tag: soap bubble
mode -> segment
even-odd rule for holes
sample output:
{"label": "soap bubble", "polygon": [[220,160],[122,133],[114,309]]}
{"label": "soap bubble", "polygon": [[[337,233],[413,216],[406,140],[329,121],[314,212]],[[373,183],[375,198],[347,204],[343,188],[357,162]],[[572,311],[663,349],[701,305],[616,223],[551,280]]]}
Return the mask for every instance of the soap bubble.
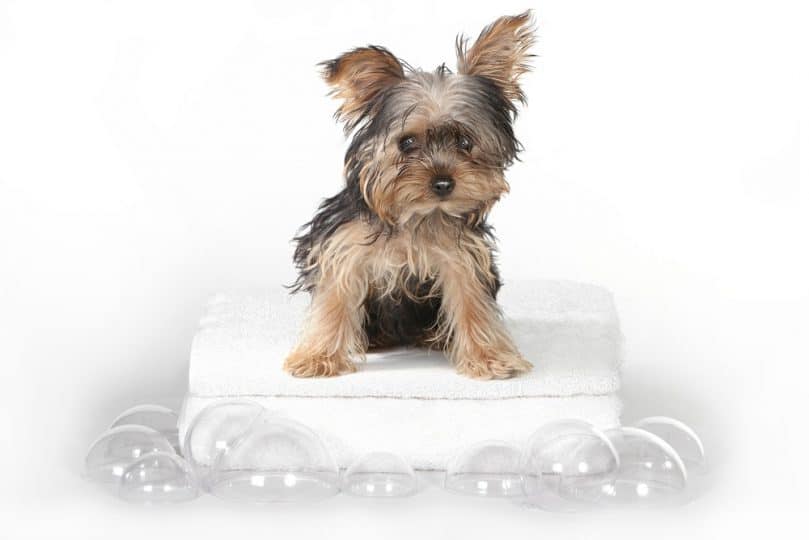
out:
{"label": "soap bubble", "polygon": [[264,413],[254,421],[249,430],[230,444],[218,457],[210,472],[208,486],[211,493],[223,499],[254,502],[270,502],[312,500],[336,494],[339,487],[339,471],[335,462],[320,439],[307,427],[295,421]]}
{"label": "soap bubble", "polygon": [[342,491],[347,494],[368,497],[400,497],[412,495],[416,491],[417,481],[414,471],[406,461],[398,455],[386,452],[374,452],[365,455],[356,460],[344,473],[342,481]]}
{"label": "soap bubble", "polygon": [[194,499],[200,494],[192,469],[188,463],[175,453],[153,452],[139,459],[126,468],[121,477],[118,494],[123,499],[133,503],[152,504],[160,504],[184,502]]}
{"label": "soap bubble", "polygon": [[522,478],[520,464],[520,449],[515,445],[502,441],[486,441],[474,445],[455,456],[450,462],[446,471],[444,485],[445,489],[459,494],[489,497],[513,497],[522,495],[523,491]]}
{"label": "soap bubble", "polygon": [[232,442],[244,434],[258,417],[265,411],[261,405],[251,401],[224,401],[209,405],[196,415],[186,431],[182,447],[184,455],[203,482],[203,488],[207,482],[206,478],[212,465],[220,453],[227,449]]}
{"label": "soap bubble", "polygon": [[561,420],[545,424],[532,435],[523,451],[521,463],[524,476],[526,503],[551,511],[575,512],[593,508],[601,496],[602,485],[613,481],[619,469],[619,457],[614,447],[605,434],[587,422],[576,420]]}
{"label": "soap bubble", "polygon": [[672,418],[660,416],[643,418],[635,423],[634,426],[656,435],[668,443],[677,453],[684,463],[689,473],[706,473],[705,453],[703,444],[696,432],[684,423]]}
{"label": "soap bubble", "polygon": [[114,428],[121,425],[140,425],[154,429],[164,435],[176,450],[179,451],[178,428],[178,417],[177,413],[170,409],[160,405],[146,404],[132,407],[120,414],[111,424],[109,428]]}
{"label": "soap bubble", "polygon": [[144,426],[132,425],[120,425],[106,431],[90,446],[85,459],[85,476],[90,479],[102,483],[117,483],[127,467],[137,460],[153,452],[161,452],[174,453],[173,448],[167,439],[156,430]]}
{"label": "soap bubble", "polygon": [[605,433],[620,455],[620,467],[615,481],[602,485],[602,502],[609,504],[655,505],[673,502],[680,498],[687,482],[687,474],[684,464],[673,448],[658,436],[641,429],[632,427],[608,429]]}

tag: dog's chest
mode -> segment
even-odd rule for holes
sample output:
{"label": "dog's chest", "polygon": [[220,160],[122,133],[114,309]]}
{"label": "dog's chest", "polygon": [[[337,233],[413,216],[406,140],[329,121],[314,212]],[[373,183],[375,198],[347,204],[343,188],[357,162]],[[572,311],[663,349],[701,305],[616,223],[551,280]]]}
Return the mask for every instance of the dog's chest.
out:
{"label": "dog's chest", "polygon": [[375,281],[405,280],[414,277],[422,281],[434,278],[439,273],[442,257],[436,247],[409,235],[402,234],[390,237],[379,243],[371,256],[371,264]]}

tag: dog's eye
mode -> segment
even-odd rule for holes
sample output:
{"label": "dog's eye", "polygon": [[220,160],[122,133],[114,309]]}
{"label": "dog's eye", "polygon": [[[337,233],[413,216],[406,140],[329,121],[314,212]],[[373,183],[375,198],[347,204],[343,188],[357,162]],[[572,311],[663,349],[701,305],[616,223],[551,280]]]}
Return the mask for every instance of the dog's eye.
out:
{"label": "dog's eye", "polygon": [[398,145],[400,151],[405,152],[410,151],[415,145],[417,139],[413,136],[406,136],[399,140]]}
{"label": "dog's eye", "polygon": [[463,151],[466,152],[470,151],[472,147],[472,142],[468,137],[464,136],[460,136],[457,142],[458,148]]}

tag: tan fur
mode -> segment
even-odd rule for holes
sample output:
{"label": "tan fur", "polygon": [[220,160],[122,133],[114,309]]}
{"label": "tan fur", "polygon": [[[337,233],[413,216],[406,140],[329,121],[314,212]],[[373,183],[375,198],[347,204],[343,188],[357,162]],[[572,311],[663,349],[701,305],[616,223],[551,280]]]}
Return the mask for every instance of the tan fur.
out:
{"label": "tan fur", "polygon": [[364,316],[363,302],[367,292],[368,276],[366,269],[368,252],[364,245],[366,241],[365,232],[361,223],[353,222],[340,229],[321,251],[313,252],[313,264],[318,264],[320,274],[318,285],[313,295],[308,318],[298,345],[285,361],[284,369],[293,375],[301,377],[332,376],[354,371],[355,367],[350,356],[362,356],[368,346],[362,327]]}
{"label": "tan fur", "polygon": [[531,11],[527,11],[519,15],[502,17],[486,27],[472,46],[468,47],[468,41],[460,35],[456,43],[459,73],[484,76],[496,82],[503,90],[509,99],[525,102],[525,96],[518,83],[519,77],[531,69],[527,62],[531,56],[528,52],[535,40]]}
{"label": "tan fur", "polygon": [[459,373],[479,379],[505,378],[530,369],[531,365],[520,356],[508,335],[496,304],[487,294],[487,286],[495,279],[491,272],[491,247],[479,236],[470,234],[467,229],[440,212],[435,212],[413,221],[393,235],[378,234],[367,222],[351,222],[340,228],[319,251],[313,253],[311,263],[319,268],[319,278],[308,321],[299,345],[287,359],[284,369],[296,376],[331,376],[356,370],[350,357],[363,358],[368,346],[362,327],[364,317],[363,300],[370,289],[382,295],[390,295],[407,289],[403,284],[412,275],[421,280],[434,279],[437,287],[431,294],[442,292],[440,324],[434,331],[432,342],[442,347]]}
{"label": "tan fur", "polygon": [[404,72],[401,64],[394,56],[387,51],[379,48],[364,47],[355,49],[332,61],[323,64],[324,68],[323,74],[324,78],[333,88],[332,95],[344,101],[337,111],[337,118],[348,120],[349,124],[360,114],[364,107],[389,86],[396,84],[404,78]]}

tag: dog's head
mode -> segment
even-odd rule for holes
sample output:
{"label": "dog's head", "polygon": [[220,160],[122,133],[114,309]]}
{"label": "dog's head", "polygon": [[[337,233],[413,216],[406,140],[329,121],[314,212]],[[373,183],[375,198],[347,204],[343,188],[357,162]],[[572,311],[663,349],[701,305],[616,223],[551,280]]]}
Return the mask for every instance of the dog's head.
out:
{"label": "dog's head", "polygon": [[520,15],[500,18],[485,28],[472,45],[461,35],[456,40],[458,68],[456,74],[443,65],[430,72],[413,69],[382,47],[371,46],[357,49],[322,64],[324,78],[333,88],[333,95],[342,102],[335,116],[344,122],[346,133],[354,135],[346,156],[346,176],[350,186],[354,182],[370,210],[389,225],[403,224],[412,218],[438,211],[471,224],[479,222],[508,187],[503,172],[513,162],[520,147],[512,128],[517,103],[526,101],[517,79],[528,70],[529,49],[535,40],[530,11]]}

